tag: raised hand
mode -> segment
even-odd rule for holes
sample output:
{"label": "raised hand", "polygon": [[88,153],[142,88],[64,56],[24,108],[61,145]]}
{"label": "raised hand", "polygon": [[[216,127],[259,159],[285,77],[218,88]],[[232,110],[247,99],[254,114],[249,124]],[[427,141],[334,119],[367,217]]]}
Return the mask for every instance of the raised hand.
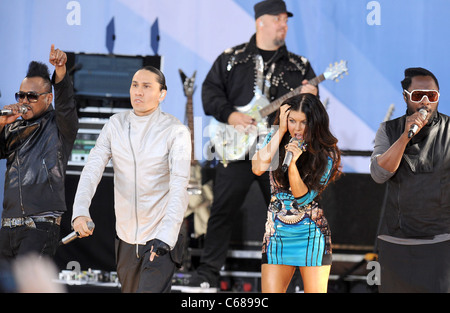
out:
{"label": "raised hand", "polygon": [[57,83],[61,81],[64,77],[66,73],[66,67],[67,57],[66,53],[60,50],[55,48],[54,44],[52,44],[50,53],[49,57],[49,61],[54,67],[55,65],[55,83]]}

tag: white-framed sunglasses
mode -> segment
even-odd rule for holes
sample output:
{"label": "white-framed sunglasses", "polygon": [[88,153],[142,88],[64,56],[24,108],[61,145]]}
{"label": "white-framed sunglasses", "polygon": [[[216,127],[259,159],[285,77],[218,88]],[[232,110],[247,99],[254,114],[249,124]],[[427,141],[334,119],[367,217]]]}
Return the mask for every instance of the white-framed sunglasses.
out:
{"label": "white-framed sunglasses", "polygon": [[413,90],[410,92],[406,90],[403,91],[408,94],[410,98],[411,102],[418,103],[422,102],[425,96],[426,97],[430,103],[435,103],[439,101],[440,94],[438,91],[434,90]]}

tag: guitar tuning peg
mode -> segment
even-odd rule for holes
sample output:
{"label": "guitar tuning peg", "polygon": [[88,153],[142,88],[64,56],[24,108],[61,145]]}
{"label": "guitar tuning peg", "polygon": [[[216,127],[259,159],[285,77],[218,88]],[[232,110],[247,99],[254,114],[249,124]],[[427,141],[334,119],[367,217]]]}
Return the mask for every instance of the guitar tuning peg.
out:
{"label": "guitar tuning peg", "polygon": [[335,61],[335,65],[338,65],[337,61],[336,63]]}
{"label": "guitar tuning peg", "polygon": [[329,66],[330,67],[332,67],[333,66],[331,62]]}
{"label": "guitar tuning peg", "polygon": [[339,81],[339,79],[335,79],[336,83],[340,82]]}

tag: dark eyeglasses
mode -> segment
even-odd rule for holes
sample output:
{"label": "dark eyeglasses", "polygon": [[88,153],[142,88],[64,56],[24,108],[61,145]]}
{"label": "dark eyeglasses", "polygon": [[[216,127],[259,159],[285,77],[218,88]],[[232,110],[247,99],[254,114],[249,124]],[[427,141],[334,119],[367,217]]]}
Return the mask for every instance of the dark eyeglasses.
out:
{"label": "dark eyeglasses", "polygon": [[412,102],[419,103],[425,98],[426,96],[430,103],[434,103],[438,102],[440,95],[439,91],[433,90],[414,90],[410,92],[406,90],[403,91],[409,95]]}
{"label": "dark eyeglasses", "polygon": [[26,96],[29,102],[37,102],[39,97],[42,95],[49,94],[50,92],[41,93],[31,92],[24,92],[20,91],[15,93],[15,98],[17,102],[23,101],[25,98]]}

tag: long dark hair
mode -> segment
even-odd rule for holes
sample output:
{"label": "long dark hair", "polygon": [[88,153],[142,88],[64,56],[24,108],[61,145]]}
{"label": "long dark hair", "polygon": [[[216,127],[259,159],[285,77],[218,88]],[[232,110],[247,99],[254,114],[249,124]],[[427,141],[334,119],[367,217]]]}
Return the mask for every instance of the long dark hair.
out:
{"label": "long dark hair", "polygon": [[[302,112],[306,115],[307,123],[304,134],[304,139],[307,144],[307,148],[298,159],[296,164],[303,182],[307,185],[308,189],[317,191],[319,196],[328,184],[336,179],[341,173],[339,169],[341,159],[340,155],[340,151],[337,145],[338,140],[331,134],[329,127],[329,117],[323,105],[320,101],[318,97],[308,93],[304,93],[287,99],[283,104],[290,104],[290,110]],[[276,182],[279,188],[285,189],[289,189],[289,181],[287,173],[283,172],[280,165],[273,173]],[[287,131],[281,141],[279,148],[279,164],[282,165],[285,155],[285,145],[289,144],[290,138],[289,130]],[[333,163],[329,179],[326,185],[321,180],[324,174],[328,164],[328,156],[332,159]],[[279,125],[279,110],[274,121],[274,125]]]}

